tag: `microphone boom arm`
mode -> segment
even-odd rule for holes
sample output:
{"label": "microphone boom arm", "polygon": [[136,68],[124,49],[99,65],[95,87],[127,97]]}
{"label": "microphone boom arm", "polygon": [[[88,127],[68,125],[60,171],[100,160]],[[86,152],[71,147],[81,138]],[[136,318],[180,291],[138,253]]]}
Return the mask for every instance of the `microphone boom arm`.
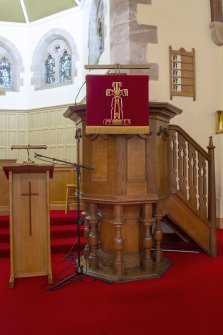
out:
{"label": "microphone boom arm", "polygon": [[54,162],[61,162],[66,164],[71,165],[78,168],[83,168],[91,170],[94,170],[94,168],[79,164],[70,162],[68,161],[55,158],[39,154],[35,153],[34,152],[34,157],[37,158],[46,158],[53,161]]}

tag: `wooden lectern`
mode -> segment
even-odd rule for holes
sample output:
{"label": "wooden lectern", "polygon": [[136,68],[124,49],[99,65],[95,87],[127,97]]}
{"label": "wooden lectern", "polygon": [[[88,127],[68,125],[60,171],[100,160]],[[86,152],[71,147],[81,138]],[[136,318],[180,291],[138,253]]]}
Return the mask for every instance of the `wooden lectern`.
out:
{"label": "wooden lectern", "polygon": [[50,240],[49,205],[49,180],[53,175],[53,165],[25,164],[12,164],[3,166],[3,169],[9,181],[10,213],[10,277],[9,286],[14,288],[14,282],[15,278],[44,275],[48,275],[48,283],[52,283],[51,257]]}

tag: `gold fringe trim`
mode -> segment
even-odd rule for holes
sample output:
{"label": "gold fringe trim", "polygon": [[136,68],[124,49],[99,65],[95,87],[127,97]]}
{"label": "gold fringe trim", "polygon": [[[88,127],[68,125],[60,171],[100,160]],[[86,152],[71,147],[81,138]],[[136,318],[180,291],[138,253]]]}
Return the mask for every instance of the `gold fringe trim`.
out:
{"label": "gold fringe trim", "polygon": [[86,133],[89,134],[149,134],[149,126],[86,126]]}

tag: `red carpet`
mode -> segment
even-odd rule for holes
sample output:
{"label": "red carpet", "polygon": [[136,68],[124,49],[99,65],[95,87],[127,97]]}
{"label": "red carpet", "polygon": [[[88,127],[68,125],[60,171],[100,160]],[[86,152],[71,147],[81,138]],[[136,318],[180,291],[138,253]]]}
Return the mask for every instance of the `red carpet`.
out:
{"label": "red carpet", "polygon": [[[223,335],[223,329],[222,323],[223,283],[223,231],[218,230],[218,237],[219,250],[217,258],[212,258],[202,253],[188,253],[166,252],[165,256],[174,264],[160,279],[156,279],[124,283],[107,284],[101,281],[88,278],[83,281],[77,281],[63,288],[51,292],[47,290],[47,277],[40,277],[16,279],[15,289],[8,289],[9,271],[9,258],[0,258],[0,294],[1,298],[0,313],[0,335],[7,335],[45,334],[52,335],[72,334],[85,335],[139,335],[144,334],[163,335]],[[67,273],[73,272],[73,266],[67,271],[67,262],[65,262],[62,254],[53,254],[52,261],[54,278],[55,282]]]}
{"label": "red carpet", "polygon": [[[73,245],[76,239],[77,235],[77,227],[76,223],[77,219],[77,215],[76,211],[70,211],[65,215],[64,211],[59,210],[50,211],[50,216],[51,238],[51,248],[52,254],[57,253],[64,253],[68,252]],[[9,216],[0,216],[0,258],[5,257],[9,257],[10,253],[9,238]],[[83,249],[85,242],[83,235],[83,226],[81,226],[81,243]]]}
{"label": "red carpet", "polygon": [[[1,305],[0,309],[1,321],[1,335],[44,334],[58,335],[63,334],[105,335],[142,334],[194,335],[201,334],[208,335],[212,334],[217,335],[222,335],[222,310],[223,292],[222,288],[223,278],[223,259],[222,255],[215,259],[210,258],[203,254],[188,254],[168,253],[168,257],[174,264],[161,279],[157,279],[111,285],[98,281],[77,282],[61,289],[51,292],[43,290],[46,283],[46,277],[21,279],[17,280],[15,289],[8,289],[9,263],[7,259],[0,259],[0,266],[1,270],[0,285]],[[60,263],[61,259],[58,255],[53,262],[54,275],[57,276],[62,267]]]}

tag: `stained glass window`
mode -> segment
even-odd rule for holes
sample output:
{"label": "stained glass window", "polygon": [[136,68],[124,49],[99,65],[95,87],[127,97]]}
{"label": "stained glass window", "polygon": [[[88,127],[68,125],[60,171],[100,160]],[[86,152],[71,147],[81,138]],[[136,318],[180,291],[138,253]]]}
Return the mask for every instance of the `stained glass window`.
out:
{"label": "stained glass window", "polygon": [[0,87],[5,88],[11,88],[12,86],[12,67],[11,65],[5,57],[3,57],[0,61]]}
{"label": "stained glass window", "polygon": [[36,64],[36,71],[35,75],[38,76],[36,88],[41,89],[49,88],[53,88],[65,85],[69,85],[72,84],[73,78],[76,74],[76,70],[72,53],[72,50],[65,38],[60,38],[52,39],[52,41],[46,46],[42,55],[36,62],[38,65],[38,72]]}
{"label": "stained glass window", "polygon": [[55,83],[55,61],[53,57],[49,54],[47,60],[45,62],[45,82],[46,84],[50,84]]}
{"label": "stained glass window", "polygon": [[71,57],[67,51],[65,50],[63,53],[62,57],[60,59],[60,72],[59,76],[60,78],[60,82],[70,81],[71,79]]}

